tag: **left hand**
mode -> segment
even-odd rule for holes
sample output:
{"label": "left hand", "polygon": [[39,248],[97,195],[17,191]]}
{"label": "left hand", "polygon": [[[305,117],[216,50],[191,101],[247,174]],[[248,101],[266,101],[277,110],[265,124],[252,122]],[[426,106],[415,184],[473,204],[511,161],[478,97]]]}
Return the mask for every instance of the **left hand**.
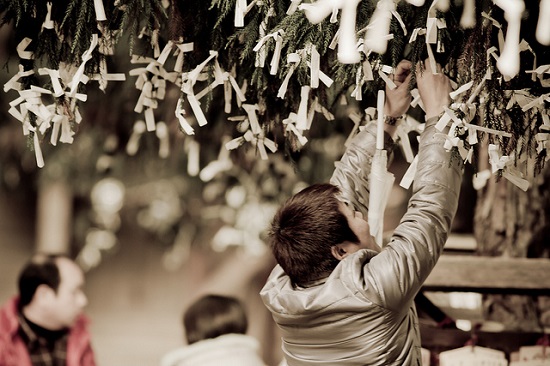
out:
{"label": "left hand", "polygon": [[399,117],[406,113],[412,100],[412,97],[409,90],[409,85],[411,74],[412,62],[403,59],[397,66],[392,74],[394,83],[398,86],[392,90],[387,86],[385,91],[386,95],[384,110],[385,116]]}

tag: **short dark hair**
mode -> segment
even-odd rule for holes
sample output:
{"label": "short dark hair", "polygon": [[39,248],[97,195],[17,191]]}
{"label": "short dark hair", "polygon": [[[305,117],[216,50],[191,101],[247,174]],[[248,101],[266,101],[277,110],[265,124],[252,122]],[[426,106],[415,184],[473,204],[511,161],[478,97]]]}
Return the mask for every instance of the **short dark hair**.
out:
{"label": "short dark hair", "polygon": [[346,241],[359,242],[358,238],[349,226],[346,216],[340,210],[340,202],[337,197],[341,193],[337,186],[330,184],[314,184],[304,189],[286,201],[274,216],[269,234],[269,243],[276,260],[295,285],[303,285],[322,278],[332,272],[339,262],[331,253],[331,247]]}
{"label": "short dark hair", "polygon": [[37,289],[40,285],[44,284],[56,291],[58,289],[60,282],[60,275],[57,263],[57,258],[69,258],[65,255],[61,254],[52,254],[38,253],[33,256],[26,264],[21,271],[18,280],[19,298],[19,307],[21,308],[29,304],[32,300]]}
{"label": "short dark hair", "polygon": [[209,294],[200,298],[191,305],[184,314],[183,321],[188,345],[202,340],[214,338],[226,334],[245,334],[248,326],[248,321],[245,310],[240,301],[233,297]]}

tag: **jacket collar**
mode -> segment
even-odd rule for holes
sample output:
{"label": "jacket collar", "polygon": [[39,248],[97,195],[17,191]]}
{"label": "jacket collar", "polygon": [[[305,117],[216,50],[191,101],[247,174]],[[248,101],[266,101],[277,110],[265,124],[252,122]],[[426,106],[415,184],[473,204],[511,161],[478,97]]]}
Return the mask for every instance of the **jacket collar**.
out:
{"label": "jacket collar", "polygon": [[8,334],[12,337],[17,334],[19,327],[18,312],[19,297],[17,296],[10,299],[0,311],[0,333]]}

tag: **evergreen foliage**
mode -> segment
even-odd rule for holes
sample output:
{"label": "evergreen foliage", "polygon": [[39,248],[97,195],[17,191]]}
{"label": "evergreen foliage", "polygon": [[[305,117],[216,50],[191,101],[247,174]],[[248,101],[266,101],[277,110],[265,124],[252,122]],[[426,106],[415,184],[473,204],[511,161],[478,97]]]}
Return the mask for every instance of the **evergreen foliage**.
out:
{"label": "evergreen foliage", "polygon": [[[258,104],[258,120],[266,136],[280,142],[283,135],[293,151],[301,148],[294,135],[285,131],[282,121],[298,110],[301,102],[301,88],[311,84],[311,48],[315,47],[320,56],[320,70],[335,82],[330,88],[322,83],[309,91],[308,107],[316,100],[322,107],[332,110],[343,95],[347,98],[364,72],[365,62],[373,69],[373,80],[363,80],[359,90],[366,100],[386,85],[378,73],[384,65],[395,67],[404,57],[416,65],[427,59],[429,46],[444,70],[458,86],[473,81],[473,86],[455,102],[465,103],[480,83],[485,85],[471,103],[478,109],[473,123],[512,134],[511,138],[495,135],[479,136],[501,146],[503,154],[524,153],[533,156],[536,146],[535,137],[542,123],[541,114],[547,113],[548,98],[527,113],[515,102],[514,93],[521,90],[532,99],[549,94],[549,88],[527,71],[532,69],[535,55],[538,66],[549,63],[549,47],[538,44],[533,35],[538,13],[538,5],[526,2],[527,9],[522,24],[522,37],[531,46],[521,52],[521,73],[510,81],[503,78],[496,66],[496,59],[486,53],[495,45],[499,51],[499,30],[494,22],[500,23],[502,34],[506,34],[506,22],[503,11],[488,0],[476,0],[476,27],[464,30],[460,25],[462,1],[450,1],[450,10],[434,12],[438,22],[438,44],[426,44],[426,34],[421,32],[411,42],[411,32],[420,29],[425,29],[432,4],[429,0],[419,7],[397,0],[396,7],[405,29],[394,15],[391,20],[390,32],[393,36],[384,55],[364,50],[360,64],[339,63],[333,41],[339,29],[340,11],[337,18],[329,16],[317,24],[312,24],[301,9],[286,14],[292,2],[275,0],[249,1],[243,27],[235,27],[234,20],[238,0],[102,0],[108,20],[97,22],[93,0],[47,1],[37,0],[0,0],[1,25],[12,25],[17,44],[25,38],[33,39],[27,50],[33,52],[34,60],[20,59],[25,70],[35,70],[40,67],[59,69],[62,64],[78,67],[90,46],[93,33],[119,48],[122,40],[130,56],[135,54],[155,58],[169,40],[178,44],[193,42],[194,50],[185,54],[183,74],[190,72],[209,56],[210,51],[216,51],[220,67],[231,74],[240,86],[246,85],[247,103]],[[378,0],[362,0],[357,8],[356,27],[357,37],[364,38]],[[283,38],[277,73],[271,75],[269,68],[277,46],[274,37],[262,38],[282,30]],[[86,74],[98,73],[99,65],[107,59],[96,47],[86,65]],[[22,78],[25,88],[34,85],[53,89],[49,80],[42,82],[35,76]],[[220,110],[213,88],[202,103],[202,108]],[[260,52],[265,52],[265,67],[255,66],[258,55],[256,47],[260,41],[264,42]],[[214,82],[215,68],[210,63],[202,71],[208,74],[203,84]],[[289,76],[288,86],[284,99],[278,96],[282,83]],[[288,63],[288,55],[295,53],[301,55],[299,64]],[[54,30],[43,27],[48,14],[55,25]],[[78,91],[85,92],[89,85],[80,84]],[[235,109],[231,114],[242,115],[244,111]],[[542,153],[538,153],[538,163],[543,164]],[[62,97],[56,103],[68,103]],[[411,89],[414,84],[414,69]]]}

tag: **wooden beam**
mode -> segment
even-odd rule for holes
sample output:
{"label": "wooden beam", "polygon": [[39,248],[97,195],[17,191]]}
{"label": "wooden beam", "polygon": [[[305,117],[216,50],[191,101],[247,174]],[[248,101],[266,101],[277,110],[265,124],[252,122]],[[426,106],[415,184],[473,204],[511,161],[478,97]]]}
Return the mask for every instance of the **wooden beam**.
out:
{"label": "wooden beam", "polygon": [[477,331],[474,333],[464,331],[457,329],[442,329],[420,324],[421,339],[422,347],[429,349],[436,352],[440,352],[464,346],[468,342],[472,342],[472,337],[475,333],[475,345],[492,348],[503,351],[509,355],[511,352],[518,351],[520,347],[534,345],[543,338],[543,333],[531,332],[514,332],[510,331],[496,332],[491,332]]}
{"label": "wooden beam", "polygon": [[507,294],[550,295],[550,259],[488,257],[464,255],[442,255],[435,268],[426,281],[423,287],[423,291],[444,291],[492,293]]}

